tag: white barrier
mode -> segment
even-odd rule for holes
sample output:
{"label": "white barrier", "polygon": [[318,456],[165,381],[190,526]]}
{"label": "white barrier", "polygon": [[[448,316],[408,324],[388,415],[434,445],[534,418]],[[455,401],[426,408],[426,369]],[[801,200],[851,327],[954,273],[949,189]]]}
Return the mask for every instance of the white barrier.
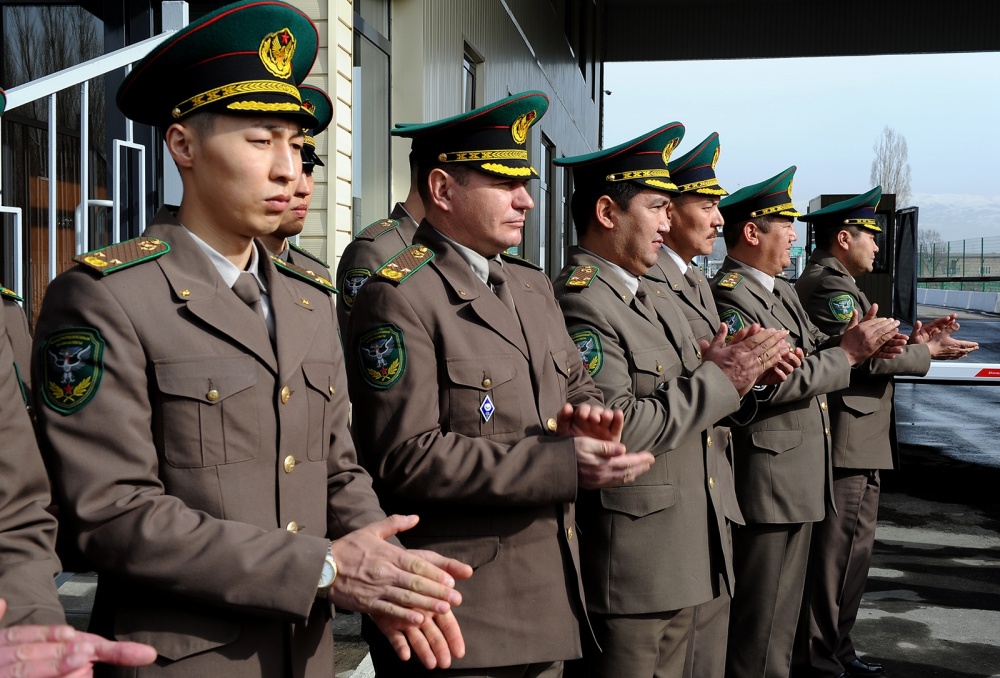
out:
{"label": "white barrier", "polygon": [[1000,313],[1000,293],[986,292],[979,292],[917,288],[917,300],[918,304],[990,313]]}

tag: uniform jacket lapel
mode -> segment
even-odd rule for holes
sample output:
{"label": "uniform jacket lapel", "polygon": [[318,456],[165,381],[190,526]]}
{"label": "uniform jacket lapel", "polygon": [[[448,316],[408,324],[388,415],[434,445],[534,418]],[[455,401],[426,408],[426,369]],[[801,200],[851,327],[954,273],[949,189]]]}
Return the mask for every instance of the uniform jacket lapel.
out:
{"label": "uniform jacket lapel", "polygon": [[162,239],[170,245],[171,253],[156,260],[178,298],[194,316],[246,348],[277,373],[277,363],[266,327],[249,307],[237,297],[225,283],[203,251],[169,212],[161,211],[142,235]]}
{"label": "uniform jacket lapel", "polygon": [[[258,255],[265,257],[261,262],[261,272],[267,283],[271,309],[275,322],[275,339],[280,379],[288,381],[291,371],[299,368],[313,341],[318,327],[318,319],[313,310],[320,304],[329,303],[329,300],[316,295],[310,300],[292,288],[287,277],[277,271],[276,265],[261,253],[263,248],[259,248]],[[324,297],[329,296],[324,292],[317,290],[318,294]],[[310,294],[313,288],[309,287]]]}

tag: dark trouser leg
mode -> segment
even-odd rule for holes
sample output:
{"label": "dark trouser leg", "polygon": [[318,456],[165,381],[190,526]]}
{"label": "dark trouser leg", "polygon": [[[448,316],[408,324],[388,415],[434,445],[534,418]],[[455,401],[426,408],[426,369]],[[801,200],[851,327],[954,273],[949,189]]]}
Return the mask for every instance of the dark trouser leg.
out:
{"label": "dark trouser leg", "polygon": [[685,608],[681,610],[654,614],[632,615],[590,615],[592,627],[603,652],[583,659],[590,665],[590,678],[676,678],[684,676],[685,662],[694,621],[693,608]]}
{"label": "dark trouser leg", "polygon": [[723,678],[725,671],[725,659],[729,626],[731,599],[725,589],[720,596],[694,608],[694,629],[689,647],[690,663],[691,667],[688,673],[692,678]]}

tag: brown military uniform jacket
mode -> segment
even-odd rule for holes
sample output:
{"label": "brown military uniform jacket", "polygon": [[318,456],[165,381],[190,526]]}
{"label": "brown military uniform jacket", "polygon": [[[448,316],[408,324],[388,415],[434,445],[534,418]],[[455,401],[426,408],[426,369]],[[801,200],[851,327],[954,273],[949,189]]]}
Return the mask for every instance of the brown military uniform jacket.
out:
{"label": "brown military uniform jacket", "polygon": [[[576,247],[555,283],[556,295],[580,355],[609,407],[622,410],[625,418],[622,442],[631,450],[650,450],[658,459],[634,484],[581,493],[578,504],[584,579],[589,611],[606,614],[640,614],[676,610],[713,600],[727,584],[732,592],[731,548],[717,478],[720,472],[712,432],[713,423],[740,408],[740,397],[725,374],[712,362],[702,362],[699,347],[680,308],[668,292],[655,290],[654,313],[641,304],[615,272],[599,269],[607,263]],[[718,557],[728,551],[730,558]]]}
{"label": "brown military uniform jacket", "polygon": [[21,388],[24,395],[22,402],[30,402],[30,371],[31,337],[27,320],[24,311],[15,300],[13,293],[7,294],[8,291],[4,287],[3,300],[3,313],[5,317],[6,333],[11,345],[16,372],[21,382]]}
{"label": "brown military uniform jacket", "polygon": [[[840,468],[867,469],[891,469],[898,465],[898,456],[893,399],[893,375],[924,375],[930,367],[930,352],[926,345],[905,346],[904,353],[889,360],[872,358],[852,370],[850,388],[830,394],[829,401],[833,426],[833,466]],[[822,250],[816,250],[795,286],[795,290],[813,322],[825,333],[836,336],[842,333],[850,320],[850,311],[856,308],[862,317],[872,305],[843,265],[833,256]]]}
{"label": "brown military uniform jacket", "polygon": [[5,627],[17,624],[53,624],[66,622],[53,580],[61,567],[53,551],[57,525],[55,519],[46,511],[50,498],[48,481],[30,420],[24,406],[20,384],[14,369],[14,355],[8,335],[13,319],[15,332],[23,322],[25,330],[27,326],[19,306],[6,300],[0,318],[0,406],[0,503],[0,598],[7,600],[8,610],[0,625]]}
{"label": "brown military uniform jacket", "polygon": [[[665,249],[661,247],[657,263],[647,273],[646,277],[674,295],[690,326],[696,340],[711,342],[721,323],[709,281],[698,272],[698,287],[693,291],[684,276]],[[737,500],[733,475],[732,449],[730,443],[729,425],[715,425],[712,439],[719,444],[713,446],[713,453],[719,457],[717,464],[720,470],[718,480],[726,517],[734,523],[741,524],[745,522]],[[752,409],[756,406],[748,405]]]}
{"label": "brown military uniform jacket", "polygon": [[[80,264],[55,279],[47,292],[37,327],[34,357],[37,411],[43,448],[55,473],[56,494],[79,547],[100,575],[91,628],[108,637],[150,643],[161,655],[155,667],[119,671],[130,676],[331,676],[334,668],[329,603],[314,600],[328,541],[383,517],[367,475],[357,464],[347,427],[348,405],[345,374],[328,290],[279,269],[265,256],[258,256],[276,327],[275,350],[263,322],[226,284],[187,230],[162,211],[144,235],[170,243],[170,252],[104,276]],[[83,406],[55,399],[61,385],[58,374],[43,364],[68,336],[91,336],[89,361],[74,377]]]}
{"label": "brown military uniform jacket", "polygon": [[463,631],[468,654],[452,665],[457,668],[501,666],[572,659],[581,655],[580,625],[589,633],[579,576],[578,539],[574,531],[577,470],[573,439],[554,436],[557,413],[564,403],[601,403],[601,394],[580,364],[575,346],[566,332],[547,276],[532,267],[509,260],[504,262],[516,317],[476,275],[457,250],[425,221],[415,235],[413,255],[385,267],[390,279],[377,272],[361,289],[345,339],[353,412],[353,431],[362,461],[375,478],[377,492],[388,510],[421,515],[419,526],[399,536],[407,547],[429,548],[472,565],[475,571],[471,579],[457,582],[464,602],[454,611]]}
{"label": "brown military uniform jacket", "polygon": [[845,353],[839,349],[819,350],[828,346],[830,339],[812,324],[790,285],[781,278],[775,279],[775,289],[782,295],[780,300],[752,277],[743,273],[740,265],[728,257],[711,284],[721,319],[729,325],[731,334],[745,324],[759,323],[762,327],[789,330],[787,341],[807,354],[803,364],[778,386],[770,388],[770,397],[762,402],[759,398],[757,416],[750,425],[733,428],[735,475],[739,504],[747,523],[799,523],[823,520],[827,504],[832,507],[830,422],[826,394],[847,387],[850,376],[850,366]]}
{"label": "brown military uniform jacket", "polygon": [[385,263],[412,243],[418,225],[407,212],[401,203],[397,203],[388,218],[395,221],[395,226],[386,220],[377,221],[365,228],[345,249],[338,264],[336,274],[336,286],[339,291],[339,297],[337,301],[337,314],[342,332],[346,334],[354,301],[363,284]]}
{"label": "brown military uniform jacket", "polygon": [[305,269],[332,281],[332,276],[330,272],[328,263],[320,259],[316,256],[288,240],[286,248],[287,256],[283,257],[285,260],[294,265]]}

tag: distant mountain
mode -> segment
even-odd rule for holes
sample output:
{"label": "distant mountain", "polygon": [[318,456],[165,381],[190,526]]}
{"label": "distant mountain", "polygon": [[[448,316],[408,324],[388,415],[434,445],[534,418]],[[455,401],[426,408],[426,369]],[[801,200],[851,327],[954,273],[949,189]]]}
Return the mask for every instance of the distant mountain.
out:
{"label": "distant mountain", "polygon": [[918,230],[932,229],[938,231],[944,241],[988,237],[1000,237],[1000,196],[986,196],[963,194],[942,194],[918,193],[913,195],[911,202],[913,206],[919,207]]}

